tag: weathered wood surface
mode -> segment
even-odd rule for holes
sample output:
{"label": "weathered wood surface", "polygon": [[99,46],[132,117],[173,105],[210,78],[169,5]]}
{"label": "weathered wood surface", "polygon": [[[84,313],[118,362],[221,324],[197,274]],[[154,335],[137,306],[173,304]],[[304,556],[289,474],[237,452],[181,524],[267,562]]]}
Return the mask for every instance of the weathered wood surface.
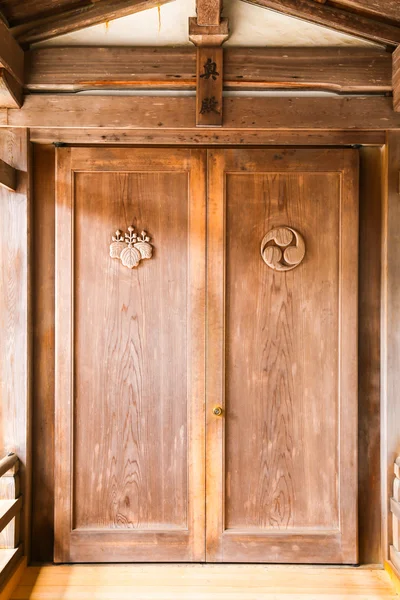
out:
{"label": "weathered wood surface", "polygon": [[243,0],[249,3],[274,10],[278,12],[321,25],[352,35],[390,46],[397,46],[400,42],[400,28],[393,24],[381,21],[377,21],[362,14],[357,14],[338,8],[334,4],[316,2],[313,0]]}
{"label": "weathered wood surface", "polygon": [[399,402],[400,376],[398,365],[400,353],[400,331],[398,323],[398,316],[400,312],[400,230],[398,225],[400,221],[399,180],[400,150],[400,132],[389,132],[387,136],[387,144],[385,152],[385,165],[383,175],[386,181],[384,199],[382,240],[383,238],[382,267],[383,278],[382,285],[382,328],[381,332],[382,374],[382,401],[381,452],[382,491],[382,538],[383,558],[387,561],[392,532],[392,525],[389,508],[389,498],[392,494],[393,476],[393,467],[396,460],[400,455],[400,406]]}
{"label": "weathered wood surface", "polygon": [[0,20],[0,65],[7,69],[19,83],[23,83],[24,69],[24,52],[1,19]]}
{"label": "weathered wood surface", "polygon": [[[357,563],[357,375],[358,173],[358,153],[354,150],[241,150],[209,151],[207,385],[206,415],[207,560],[213,562]],[[260,255],[260,242],[268,231],[282,225],[293,227],[304,236],[306,248],[305,260],[295,269],[277,273],[265,265]],[[215,417],[212,410],[217,404],[223,407],[223,417]]]}
{"label": "weathered wood surface", "polygon": [[0,158],[19,170],[17,191],[10,191],[0,186],[0,205],[1,209],[0,230],[0,327],[2,334],[0,338],[0,395],[2,402],[2,410],[0,422],[1,455],[11,451],[17,454],[20,461],[20,472],[21,491],[24,497],[24,504],[21,523],[21,536],[25,544],[26,552],[29,552],[30,513],[30,485],[31,463],[30,438],[31,408],[30,404],[31,390],[31,336],[30,244],[30,147],[28,133],[25,129],[0,131]]}
{"label": "weathered wood surface", "polygon": [[222,8],[222,0],[197,0],[196,3],[197,21],[198,25],[202,26],[213,25],[217,25],[220,23],[220,19]]}
{"label": "weathered wood surface", "polygon": [[160,6],[172,0],[98,0],[95,2],[85,2],[82,7],[82,3],[71,3],[71,5],[66,7],[65,11],[51,14],[38,22],[29,22],[24,25],[13,28],[12,32],[21,44],[29,44],[41,41],[100,23]]}
{"label": "weathered wood surface", "polygon": [[17,173],[16,169],[6,162],[0,159],[0,185],[4,187],[9,190],[14,191],[16,190],[17,182]]}
{"label": "weathered wood surface", "polygon": [[[28,95],[21,109],[0,109],[0,127],[65,128],[73,128],[156,129],[174,129],[177,135],[181,131],[195,128],[195,97],[131,97],[127,96],[107,97],[94,96],[89,100],[84,96],[62,95]],[[381,131],[400,128],[400,115],[393,111],[392,98],[376,97],[314,98],[310,97],[284,98],[268,97],[264,98],[224,97],[224,128],[240,130],[264,129],[288,131],[292,129]]]}
{"label": "weathered wood surface", "polygon": [[21,85],[5,68],[0,68],[0,108],[20,108],[23,103],[23,90]]}
{"label": "weathered wood surface", "polygon": [[360,144],[376,146],[382,146],[385,142],[385,131],[347,131],[343,130],[335,131],[294,130],[290,131],[262,130],[251,131],[231,129],[227,131],[211,129],[190,129],[186,131],[168,130],[128,130],[102,129],[76,129],[30,129],[31,141],[40,144],[48,144],[56,142],[71,144],[107,144],[112,145],[131,144],[154,145],[181,145],[228,146],[242,144],[251,146],[256,145],[299,145],[338,146]]}
{"label": "weathered wood surface", "polygon": [[[25,91],[70,92],[94,89],[148,89],[155,88],[177,90],[194,90],[196,86],[196,49],[191,47],[172,48],[142,47],[85,47],[84,51],[79,47],[67,47],[37,48],[26,52]],[[297,89],[331,91],[339,93],[389,93],[392,89],[391,55],[380,48],[228,48],[224,48],[224,90]]]}
{"label": "weathered wood surface", "polygon": [[220,47],[197,47],[197,75],[196,98],[196,125],[204,127],[217,126],[222,126],[223,120],[223,49]]}
{"label": "weathered wood surface", "polygon": [[189,17],[189,39],[195,46],[220,46],[228,39],[229,35],[228,19],[223,18],[218,25],[199,25],[195,17]]}
{"label": "weathered wood surface", "polygon": [[[362,14],[366,14],[378,20],[389,20],[400,23],[399,5],[397,0],[328,0],[328,3],[334,5],[341,7],[350,11],[358,12]],[[323,5],[326,0],[322,0]]]}

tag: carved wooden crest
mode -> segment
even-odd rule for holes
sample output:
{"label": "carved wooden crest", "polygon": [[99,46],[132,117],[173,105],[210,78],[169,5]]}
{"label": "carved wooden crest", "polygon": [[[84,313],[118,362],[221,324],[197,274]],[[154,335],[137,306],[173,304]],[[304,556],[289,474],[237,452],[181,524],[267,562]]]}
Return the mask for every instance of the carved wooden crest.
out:
{"label": "carved wooden crest", "polygon": [[266,264],[273,270],[282,271],[287,271],[295,268],[301,263],[305,255],[305,243],[301,234],[294,229],[286,226],[282,226],[270,230],[264,237],[261,244],[261,255]]}
{"label": "carved wooden crest", "polygon": [[150,259],[152,256],[153,246],[149,243],[151,239],[144,230],[139,236],[134,230],[134,227],[130,226],[127,231],[123,236],[121,231],[117,230],[114,237],[112,235],[112,242],[110,245],[110,257],[120,259],[123,265],[130,269],[137,267],[142,259]]}

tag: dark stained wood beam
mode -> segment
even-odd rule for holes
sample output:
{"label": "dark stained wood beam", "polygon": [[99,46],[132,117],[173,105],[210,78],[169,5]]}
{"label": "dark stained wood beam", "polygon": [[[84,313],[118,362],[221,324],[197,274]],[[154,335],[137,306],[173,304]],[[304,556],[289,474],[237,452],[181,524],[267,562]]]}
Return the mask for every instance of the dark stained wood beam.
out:
{"label": "dark stained wood beam", "polygon": [[173,0],[97,0],[96,2],[76,7],[59,14],[55,14],[39,21],[26,24],[13,28],[13,32],[20,43],[26,45],[44,40],[100,23],[160,6]]}
{"label": "dark stained wood beam", "polygon": [[400,112],[400,47],[395,50],[396,51],[392,54],[393,68],[392,76],[393,96],[393,100],[394,110]]}
{"label": "dark stained wood beam", "polygon": [[[83,48],[71,46],[37,48],[26,53],[26,71],[24,88],[26,92],[74,92],[86,90],[119,89],[134,90],[149,89],[192,90],[196,89],[196,49],[192,47],[169,48],[155,47],[87,47]],[[376,94],[386,94],[392,92],[392,67],[391,54],[379,48],[354,48],[350,47],[336,48],[228,48],[224,48],[224,90],[273,90],[277,89],[330,91],[339,93]]]}
{"label": "dark stained wood beam", "polygon": [[215,25],[219,25],[222,8],[222,0],[197,0],[197,24],[200,26]]}
{"label": "dark stained wood beam", "polygon": [[22,83],[24,75],[24,52],[7,27],[0,19],[0,67],[4,68],[14,77],[17,82]]}
{"label": "dark stained wood beam", "polygon": [[[80,96],[63,94],[55,95],[27,95],[22,109],[0,109],[0,127],[25,128],[84,128],[124,130],[133,129],[174,130],[177,137],[182,130],[195,128],[195,105],[196,101],[195,97],[125,96]],[[345,97],[232,97],[224,98],[224,129],[247,130],[266,129],[288,131],[292,129],[382,131],[400,128],[400,114],[393,111],[392,98],[380,97]]]}
{"label": "dark stained wood beam", "polygon": [[395,47],[400,44],[400,27],[389,23],[378,21],[361,14],[354,13],[332,5],[329,2],[321,3],[314,0],[242,0],[251,4],[269,9],[294,17],[321,25],[338,31],[392,47]]}
{"label": "dark stained wood beam", "polygon": [[15,191],[17,187],[17,171],[10,165],[6,162],[0,159],[0,185],[10,190]]}
{"label": "dark stained wood beam", "polygon": [[328,0],[330,4],[335,5],[339,7],[370,16],[378,20],[400,22],[400,16],[398,0]]}

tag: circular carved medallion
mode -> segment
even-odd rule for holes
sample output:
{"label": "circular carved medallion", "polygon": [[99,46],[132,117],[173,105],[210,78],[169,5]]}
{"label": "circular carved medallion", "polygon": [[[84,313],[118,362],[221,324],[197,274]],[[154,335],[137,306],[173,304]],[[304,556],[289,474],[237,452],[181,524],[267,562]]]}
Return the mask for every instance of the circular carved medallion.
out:
{"label": "circular carved medallion", "polygon": [[301,263],[305,255],[305,243],[301,234],[292,228],[285,226],[270,229],[264,237],[261,244],[261,255],[266,264],[272,269],[278,271],[287,271],[295,268]]}

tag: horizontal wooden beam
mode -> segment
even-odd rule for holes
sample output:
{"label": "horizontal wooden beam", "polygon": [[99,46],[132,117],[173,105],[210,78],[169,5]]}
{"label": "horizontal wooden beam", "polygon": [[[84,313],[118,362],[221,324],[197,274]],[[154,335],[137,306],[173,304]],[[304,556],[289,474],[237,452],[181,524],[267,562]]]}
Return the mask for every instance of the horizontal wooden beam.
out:
{"label": "horizontal wooden beam", "polygon": [[[0,127],[25,128],[91,128],[175,130],[190,129],[195,127],[195,97],[143,96],[94,96],[56,95],[27,95],[22,109],[0,109]],[[391,98],[373,97],[224,97],[224,119],[223,126],[227,129],[246,130],[251,129],[289,130],[293,129],[382,131],[392,129],[400,129],[400,114],[393,111]]]}
{"label": "horizontal wooden beam", "polygon": [[400,44],[400,27],[389,23],[378,21],[362,14],[357,14],[329,4],[324,2],[323,3],[312,0],[243,0],[249,3],[321,25],[342,32],[365,39],[390,46],[395,47]]}
{"label": "horizontal wooden beam", "polygon": [[[0,585],[1,593],[0,598],[10,598],[12,591],[15,591],[11,588],[8,589],[8,583],[13,576],[23,557],[23,546],[21,543],[17,548],[11,549],[0,549]],[[26,558],[23,560],[24,568],[26,568]]]}
{"label": "horizontal wooden beam", "polygon": [[[390,20],[400,22],[400,18],[398,0],[328,0],[332,4],[336,5],[355,12],[368,15],[378,20],[380,19],[388,21]],[[324,4],[326,0],[322,0]]]}
{"label": "horizontal wooden beam", "polygon": [[41,41],[100,23],[118,18],[152,8],[158,7],[173,0],[96,0],[98,1],[87,3],[75,3],[73,8],[67,11],[60,13],[55,12],[54,14],[36,23],[30,23],[12,29],[16,37],[21,44],[29,44]]}
{"label": "horizontal wooden beam", "polygon": [[[74,92],[87,90],[116,89],[149,89],[192,90],[196,89],[196,49],[191,47],[172,48],[148,47],[84,47],[61,47],[37,48],[26,53],[25,92]],[[266,90],[287,89],[332,91],[338,93],[390,93],[392,89],[392,71],[391,54],[378,48],[228,48],[224,49],[224,90]]]}
{"label": "horizontal wooden beam", "polygon": [[0,21],[0,66],[5,68],[19,83],[23,83],[24,71],[24,52],[12,35],[7,27],[1,19]]}
{"label": "horizontal wooden beam", "polygon": [[203,128],[180,130],[168,129],[146,130],[86,129],[77,128],[73,129],[40,129],[32,128],[30,132],[30,142],[42,144],[60,143],[73,145],[77,144],[124,145],[134,144],[139,145],[165,145],[172,146],[176,145],[201,146],[233,146],[237,145],[258,146],[262,145],[281,146],[311,145],[316,146],[344,146],[361,145],[383,146],[386,138],[385,131],[368,131],[348,130],[326,131],[302,130],[282,131],[263,129],[252,130],[234,129],[226,130],[222,128],[218,130]]}

